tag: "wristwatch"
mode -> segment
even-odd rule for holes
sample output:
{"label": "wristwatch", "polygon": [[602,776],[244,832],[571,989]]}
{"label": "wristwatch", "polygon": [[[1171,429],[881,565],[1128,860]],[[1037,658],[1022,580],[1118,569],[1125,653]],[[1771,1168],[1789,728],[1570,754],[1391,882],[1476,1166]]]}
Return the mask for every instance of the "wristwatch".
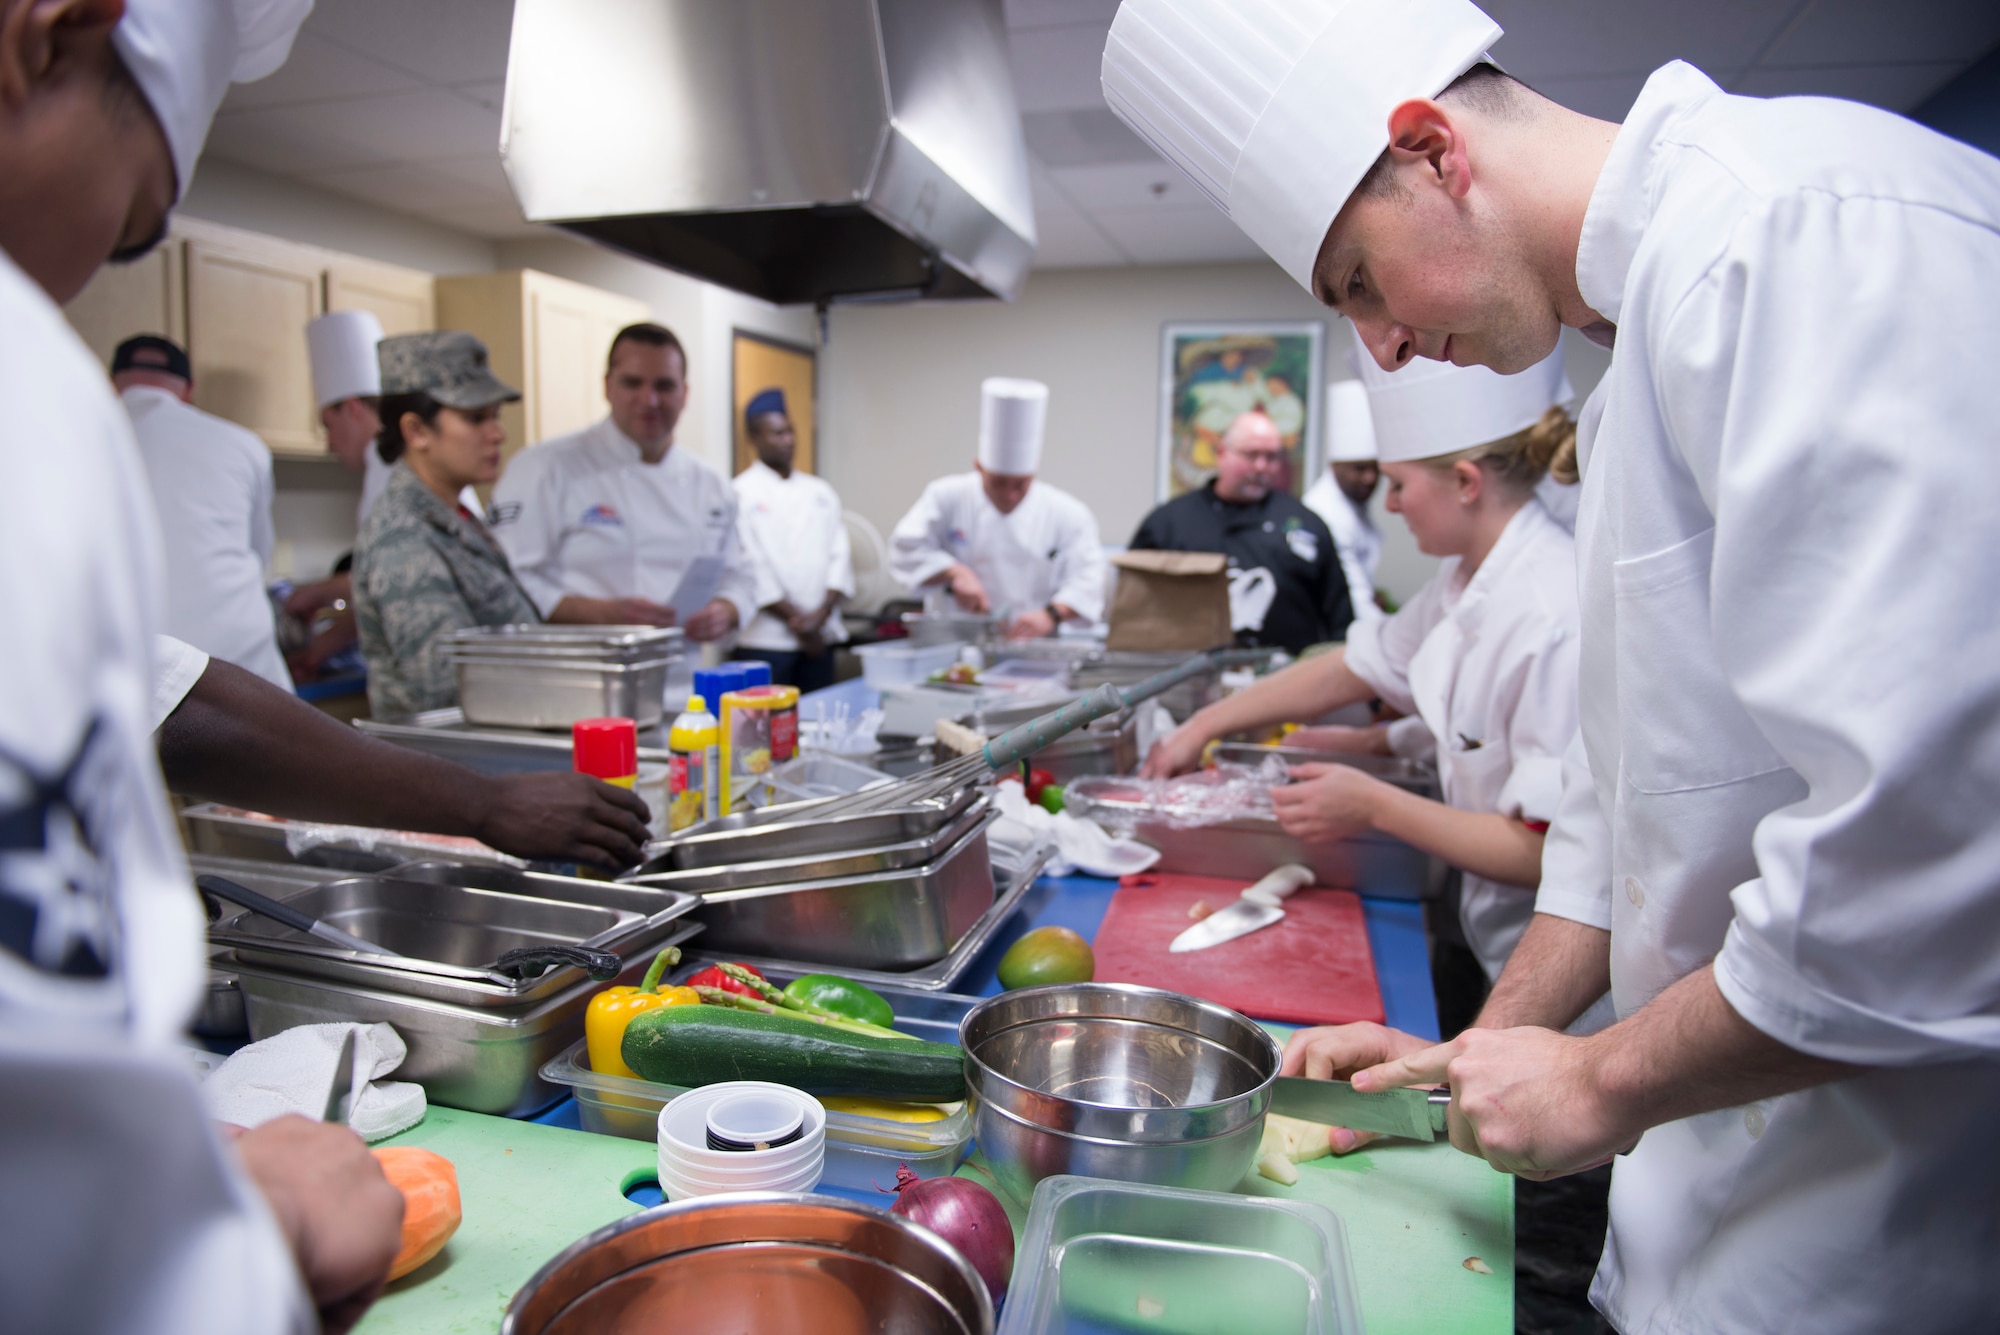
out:
{"label": "wristwatch", "polygon": [[1052,602],[1045,605],[1044,609],[1051,619],[1053,624],[1058,627],[1062,624],[1064,618],[1057,605]]}

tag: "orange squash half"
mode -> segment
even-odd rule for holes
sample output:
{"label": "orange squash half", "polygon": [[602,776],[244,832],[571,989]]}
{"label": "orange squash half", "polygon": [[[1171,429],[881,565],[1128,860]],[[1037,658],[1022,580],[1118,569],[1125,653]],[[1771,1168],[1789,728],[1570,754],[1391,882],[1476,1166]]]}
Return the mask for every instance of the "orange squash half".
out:
{"label": "orange squash half", "polygon": [[388,1179],[404,1195],[405,1205],[400,1248],[388,1275],[391,1282],[421,1267],[437,1255],[462,1222],[462,1210],[455,1168],[450,1161],[431,1151],[411,1146],[389,1146],[372,1150]]}

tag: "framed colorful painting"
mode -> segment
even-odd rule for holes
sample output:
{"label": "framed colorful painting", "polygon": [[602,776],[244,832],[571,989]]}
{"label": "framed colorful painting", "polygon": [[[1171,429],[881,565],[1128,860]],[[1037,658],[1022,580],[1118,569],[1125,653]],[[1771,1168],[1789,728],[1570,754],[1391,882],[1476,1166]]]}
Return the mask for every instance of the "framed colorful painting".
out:
{"label": "framed colorful painting", "polygon": [[1324,324],[1317,322],[1263,324],[1169,323],[1162,330],[1162,395],[1157,494],[1161,502],[1204,486],[1214,474],[1220,437],[1241,413],[1259,409],[1272,419],[1284,441],[1288,459],[1287,490],[1299,497],[1316,474],[1320,458]]}

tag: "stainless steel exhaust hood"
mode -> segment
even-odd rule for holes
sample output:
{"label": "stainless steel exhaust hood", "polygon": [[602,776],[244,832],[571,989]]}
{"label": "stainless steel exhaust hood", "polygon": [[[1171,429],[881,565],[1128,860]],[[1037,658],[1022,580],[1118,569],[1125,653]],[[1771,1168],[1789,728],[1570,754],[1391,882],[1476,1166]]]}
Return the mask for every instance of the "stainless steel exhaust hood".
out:
{"label": "stainless steel exhaust hood", "polygon": [[528,220],[552,224],[641,258],[780,304],[1019,295],[1036,245],[1027,164],[999,0],[515,0],[501,145],[505,167]]}

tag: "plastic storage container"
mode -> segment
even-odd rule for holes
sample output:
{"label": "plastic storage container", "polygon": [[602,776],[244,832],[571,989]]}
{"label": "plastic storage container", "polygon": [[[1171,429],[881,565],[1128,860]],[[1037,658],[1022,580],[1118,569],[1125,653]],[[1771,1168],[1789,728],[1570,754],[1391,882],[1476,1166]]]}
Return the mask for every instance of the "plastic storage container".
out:
{"label": "plastic storage container", "polygon": [[1079,1335],[1131,1330],[1177,1335],[1227,1331],[1234,1335],[1360,1335],[1362,1328],[1344,1230],[1337,1216],[1319,1204],[1056,1175],[1041,1182],[1033,1197],[998,1335]]}
{"label": "plastic storage container", "polygon": [[806,752],[785,763],[774,767],[767,776],[772,789],[774,802],[791,802],[845,795],[888,780],[890,776],[866,765],[826,752]]}
{"label": "plastic storage container", "polygon": [[959,661],[960,646],[952,643],[919,647],[903,640],[856,647],[853,651],[861,661],[865,682],[878,690],[921,682]]}

